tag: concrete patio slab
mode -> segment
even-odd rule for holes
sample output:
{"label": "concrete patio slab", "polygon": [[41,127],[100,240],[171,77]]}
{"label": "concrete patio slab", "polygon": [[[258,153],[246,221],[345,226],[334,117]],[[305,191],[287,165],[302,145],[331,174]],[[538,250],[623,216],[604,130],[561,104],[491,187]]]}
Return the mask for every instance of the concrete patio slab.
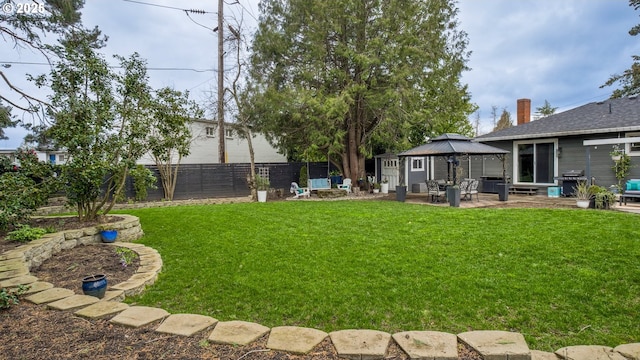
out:
{"label": "concrete patio slab", "polygon": [[52,302],[69,297],[76,294],[71,290],[62,288],[50,288],[52,289],[45,290],[41,292],[36,293],[25,298],[25,300],[29,301],[36,304],[42,304]]}
{"label": "concrete patio slab", "polygon": [[260,338],[270,330],[268,327],[255,323],[243,321],[230,321],[226,322],[218,322],[208,338],[211,342],[218,344],[246,345]]}
{"label": "concrete patio slab", "polygon": [[7,288],[16,287],[19,285],[27,285],[38,281],[39,279],[37,277],[30,275],[27,275],[23,276],[16,277],[9,279],[0,281],[0,288]]}
{"label": "concrete patio slab", "polygon": [[559,358],[556,354],[548,352],[539,351],[535,350],[531,350],[531,360],[559,360]]}
{"label": "concrete patio slab", "polygon": [[282,326],[273,328],[272,327],[266,347],[270,349],[284,351],[299,354],[305,354],[310,351],[327,337],[327,333],[317,329],[289,326]]}
{"label": "concrete patio slab", "polygon": [[76,295],[78,294],[47,304],[47,307],[58,310],[69,310],[87,306],[95,303],[99,301],[99,299],[95,297],[86,295]]}
{"label": "concrete patio slab", "polygon": [[157,308],[142,306],[133,306],[125,310],[121,313],[115,316],[110,322],[116,324],[136,328],[143,326],[162,319],[170,315],[166,310]]}
{"label": "concrete patio slab", "polygon": [[640,343],[633,343],[629,344],[626,344],[620,345],[614,348],[613,350],[632,360],[640,360]]}
{"label": "concrete patio slab", "polygon": [[216,324],[218,320],[208,316],[193,314],[174,314],[167,317],[155,331],[158,332],[186,336],[191,336]]}
{"label": "concrete patio slab", "polygon": [[429,331],[407,331],[391,335],[396,342],[409,356],[412,359],[447,360],[458,360],[457,341],[457,336],[453,334],[441,332]]}
{"label": "concrete patio slab", "polygon": [[372,330],[340,330],[329,334],[339,356],[351,359],[361,359],[365,360],[372,359],[383,359],[385,355],[391,339],[391,334],[384,332]]}
{"label": "concrete patio slab", "polygon": [[581,345],[577,346],[570,346],[559,349],[554,353],[562,359],[571,360],[628,360],[623,356],[616,352],[610,347],[594,345]]}
{"label": "concrete patio slab", "polygon": [[46,290],[53,288],[54,286],[53,284],[46,282],[38,281],[28,285],[29,289],[24,293],[27,294],[33,294]]}
{"label": "concrete patio slab", "polygon": [[522,334],[513,332],[499,331],[473,331],[458,334],[458,338],[476,350],[483,356],[485,360],[531,360],[531,355],[528,346]]}
{"label": "concrete patio slab", "polygon": [[82,317],[91,318],[100,318],[119,313],[129,308],[129,305],[123,303],[110,301],[102,302],[104,301],[100,301],[92,305],[86,307],[75,312],[75,314]]}

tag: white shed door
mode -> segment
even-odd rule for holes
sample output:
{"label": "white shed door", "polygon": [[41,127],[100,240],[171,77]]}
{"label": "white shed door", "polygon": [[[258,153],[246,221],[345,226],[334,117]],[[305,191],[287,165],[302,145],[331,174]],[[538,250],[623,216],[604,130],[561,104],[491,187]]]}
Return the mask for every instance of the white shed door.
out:
{"label": "white shed door", "polygon": [[382,166],[381,170],[382,180],[387,179],[389,183],[389,189],[395,189],[395,186],[397,186],[399,181],[399,160],[396,158],[389,159],[382,159]]}

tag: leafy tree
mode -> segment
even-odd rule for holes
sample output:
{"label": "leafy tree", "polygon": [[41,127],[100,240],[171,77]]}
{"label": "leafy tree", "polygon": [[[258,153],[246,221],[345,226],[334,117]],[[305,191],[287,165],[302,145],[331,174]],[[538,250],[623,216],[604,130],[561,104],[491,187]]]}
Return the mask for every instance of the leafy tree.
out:
{"label": "leafy tree", "polygon": [[[640,56],[634,54],[632,57],[633,62],[630,68],[626,70],[621,74],[613,74],[600,88],[611,86],[615,84],[619,84],[622,87],[614,90],[610,98],[621,98],[627,96],[637,95],[640,94]],[[637,36],[640,32],[640,24],[631,28],[629,32],[630,36]],[[630,0],[628,4],[636,10],[640,9],[640,0]]]}
{"label": "leafy tree", "polygon": [[192,119],[203,117],[203,111],[192,101],[188,101],[188,92],[180,92],[166,87],[156,92],[156,96],[153,102],[151,118],[151,122],[148,129],[149,135],[147,140],[151,155],[159,171],[163,186],[165,200],[173,200],[179,166],[182,158],[190,153],[191,136],[190,127]]}
{"label": "leafy tree", "polygon": [[364,177],[364,160],[370,155],[374,146],[400,150],[431,136],[448,131],[473,133],[467,118],[475,109],[469,98],[467,87],[460,84],[461,72],[467,70],[467,34],[457,29],[455,0],[402,1],[398,0],[347,0],[336,2],[305,0],[266,0],[261,3],[262,17],[253,44],[251,75],[258,92],[252,99],[257,114],[254,118],[261,131],[280,149],[298,151],[306,158],[320,154],[326,154],[347,178]]}
{"label": "leafy tree", "polygon": [[536,112],[539,117],[545,117],[554,114],[555,112],[558,108],[556,107],[552,107],[546,98],[543,106],[539,107],[536,108]]}
{"label": "leafy tree", "polygon": [[11,106],[2,106],[2,99],[0,99],[0,140],[4,140],[8,139],[5,133],[4,129],[16,126],[17,122],[11,115]]}
{"label": "leafy tree", "polygon": [[63,180],[69,202],[76,207],[80,220],[94,220],[101,214],[108,213],[123,190],[128,171],[146,150],[150,101],[150,91],[147,85],[146,64],[136,53],[127,59],[119,57],[121,72],[115,73],[96,51],[104,45],[104,39],[98,30],[76,30],[69,32],[53,50],[58,54],[61,60],[57,62],[49,77],[39,77],[38,85],[49,84],[54,93],[50,98],[49,116],[54,119],[54,124],[46,131],[56,146],[66,149],[70,158],[63,168]]}
{"label": "leafy tree", "polygon": [[[84,5],[84,0],[45,0],[33,3],[42,5],[45,10],[27,14],[20,14],[15,11],[0,11],[0,34],[3,40],[10,43],[15,48],[28,48],[42,53],[47,59],[52,55],[49,50],[41,41],[41,36],[50,33],[61,34],[67,29],[80,23],[81,14],[80,10]],[[34,97],[14,86],[4,72],[0,70],[0,78],[13,92],[18,94],[25,102],[21,104],[11,100],[6,94],[0,94],[0,99],[18,109],[32,112],[45,102]],[[11,1],[4,1],[15,6],[17,2]]]}
{"label": "leafy tree", "polygon": [[496,131],[512,127],[513,125],[511,118],[511,114],[505,109],[503,109],[503,111],[493,131]]}
{"label": "leafy tree", "polygon": [[51,164],[44,162],[39,162],[34,149],[18,149],[16,157],[20,164],[19,168],[8,167],[8,158],[3,157],[2,165],[3,169],[0,169],[0,231],[9,230],[25,220],[39,207],[45,204],[51,194],[58,190],[59,183],[54,175],[56,168]]}

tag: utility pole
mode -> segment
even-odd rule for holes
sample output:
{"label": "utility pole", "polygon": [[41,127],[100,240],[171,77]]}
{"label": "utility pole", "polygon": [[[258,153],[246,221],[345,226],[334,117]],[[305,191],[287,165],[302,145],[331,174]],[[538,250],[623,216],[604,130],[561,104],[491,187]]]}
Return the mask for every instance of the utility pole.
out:
{"label": "utility pole", "polygon": [[223,10],[224,0],[219,0],[218,9],[218,25],[217,29],[218,35],[218,101],[217,105],[218,123],[219,144],[218,145],[219,163],[226,163],[225,134],[224,109],[224,50],[223,21]]}

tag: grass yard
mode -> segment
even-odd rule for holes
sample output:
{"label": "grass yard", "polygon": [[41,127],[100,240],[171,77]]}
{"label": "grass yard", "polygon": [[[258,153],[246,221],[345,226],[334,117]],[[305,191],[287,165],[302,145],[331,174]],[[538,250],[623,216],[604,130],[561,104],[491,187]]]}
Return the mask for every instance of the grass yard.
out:
{"label": "grass yard", "polygon": [[236,319],[257,322],[267,326],[293,325],[317,328],[326,331],[356,328],[384,330],[390,333],[407,330],[431,330],[458,333],[471,330],[502,330],[522,332],[532,349],[551,351],[567,345],[592,344],[614,346],[640,340],[640,216],[618,212],[559,209],[457,209],[423,206],[387,201],[306,202],[302,201],[156,208],[125,211],[139,217],[146,235],[140,242],[157,249],[163,257],[164,267],[158,281],[142,295],[128,301],[142,305],[162,307],[172,313],[193,313],[209,315],[223,321]]}

